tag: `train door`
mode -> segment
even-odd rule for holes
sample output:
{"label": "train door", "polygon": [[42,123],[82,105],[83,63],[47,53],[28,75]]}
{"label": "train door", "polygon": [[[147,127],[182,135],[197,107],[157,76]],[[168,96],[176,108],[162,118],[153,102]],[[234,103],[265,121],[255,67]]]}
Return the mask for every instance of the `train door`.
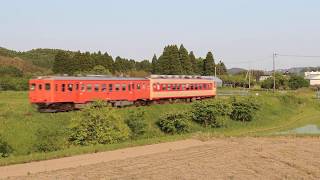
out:
{"label": "train door", "polygon": [[130,81],[129,81],[127,85],[128,86],[127,90],[128,88],[128,100],[131,101],[129,100],[134,100],[135,98],[135,97],[134,93],[135,95],[134,90],[134,82]]}

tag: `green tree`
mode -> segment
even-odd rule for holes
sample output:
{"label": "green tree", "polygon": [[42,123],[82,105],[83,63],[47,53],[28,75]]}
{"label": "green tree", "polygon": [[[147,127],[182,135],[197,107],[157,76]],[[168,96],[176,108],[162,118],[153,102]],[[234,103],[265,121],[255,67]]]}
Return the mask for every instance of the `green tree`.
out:
{"label": "green tree", "polygon": [[[288,77],[285,76],[279,73],[276,73],[275,79],[276,81],[275,80],[275,85],[276,89],[288,89]],[[271,77],[267,79],[263,81],[262,80],[261,87],[261,88],[268,89],[272,89],[274,85],[274,82],[273,77]]]}
{"label": "green tree", "polygon": [[21,77],[23,76],[23,72],[19,69],[13,66],[1,66],[0,69],[0,76],[5,77],[3,76],[14,77]]}
{"label": "green tree", "polygon": [[159,58],[159,64],[160,70],[158,71],[162,74],[166,74],[170,75],[175,74],[182,74],[183,72],[183,71],[180,60],[179,50],[177,46],[175,45],[170,45],[165,47],[163,53]]}
{"label": "green tree", "polygon": [[189,57],[192,67],[192,70],[193,74],[199,73],[197,62],[196,58],[192,50],[191,52],[190,50]]}
{"label": "green tree", "polygon": [[156,54],[155,53],[152,59],[152,69],[151,73],[154,74],[155,74],[159,73],[159,69],[158,65],[159,67],[157,56],[156,58]]}
{"label": "green tree", "polygon": [[219,62],[216,66],[217,71],[217,75],[223,75],[227,74],[227,69],[225,65],[222,61],[219,61]]}
{"label": "green tree", "polygon": [[136,70],[139,71],[151,72],[152,70],[152,66],[150,62],[148,61],[150,60],[144,60],[140,62],[136,62],[135,65]]}
{"label": "green tree", "polygon": [[180,60],[182,68],[182,73],[185,74],[193,74],[192,64],[188,54],[188,51],[187,50],[183,45],[182,43],[179,49]]}
{"label": "green tree", "polygon": [[91,73],[101,75],[110,75],[111,74],[110,71],[103,66],[101,65],[97,65],[89,72]]}
{"label": "green tree", "polygon": [[53,65],[53,69],[52,69],[54,73],[59,74],[69,74],[70,72],[71,67],[70,67],[72,64],[72,60],[70,56],[67,52],[61,51],[60,51],[56,54]]}
{"label": "green tree", "polygon": [[295,90],[303,87],[307,87],[309,86],[309,82],[301,76],[293,75],[292,75],[289,80],[288,84],[291,89]]}
{"label": "green tree", "polygon": [[215,65],[214,58],[212,52],[208,52],[205,59],[204,58],[203,65],[203,75],[214,75],[214,69]]}

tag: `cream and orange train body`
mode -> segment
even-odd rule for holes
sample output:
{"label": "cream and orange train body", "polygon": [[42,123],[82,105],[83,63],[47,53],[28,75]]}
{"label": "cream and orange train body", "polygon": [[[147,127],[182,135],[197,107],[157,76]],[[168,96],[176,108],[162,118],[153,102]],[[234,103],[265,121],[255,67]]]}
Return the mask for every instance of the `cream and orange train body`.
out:
{"label": "cream and orange train body", "polygon": [[168,100],[182,99],[187,100],[208,98],[216,96],[216,87],[215,82],[211,79],[203,78],[200,76],[157,76],[153,75],[148,78],[133,78],[111,77],[103,77],[99,76],[89,77],[52,76],[46,77],[40,77],[29,81],[30,88],[29,95],[29,101],[33,104],[37,105],[40,112],[48,112],[67,111],[80,108],[85,104],[98,100],[106,101],[115,106],[119,107],[132,104],[141,105],[145,105],[154,102],[161,102]]}

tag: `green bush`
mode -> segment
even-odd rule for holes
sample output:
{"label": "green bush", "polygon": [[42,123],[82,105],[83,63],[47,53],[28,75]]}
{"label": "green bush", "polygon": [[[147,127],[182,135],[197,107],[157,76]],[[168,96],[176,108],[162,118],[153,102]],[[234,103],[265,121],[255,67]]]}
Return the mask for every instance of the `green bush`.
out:
{"label": "green bush", "polygon": [[127,124],[131,131],[131,136],[133,137],[137,137],[142,135],[146,132],[148,125],[145,118],[145,111],[139,109],[137,110],[133,110],[129,112],[126,119],[125,118],[125,123]]}
{"label": "green bush", "polygon": [[294,90],[304,87],[309,87],[309,82],[301,76],[292,75],[290,78],[288,83],[290,88]]}
{"label": "green bush", "polygon": [[39,128],[36,132],[36,140],[34,146],[36,152],[48,152],[55,151],[63,149],[63,147],[65,143],[65,131],[62,129],[58,127],[55,127],[51,125],[47,125]]}
{"label": "green bush", "polygon": [[109,107],[105,107],[98,103],[94,103],[94,104],[82,110],[73,120],[73,124],[70,129],[70,133],[69,140],[72,144],[80,145],[101,144],[106,144],[117,143],[125,140],[129,138],[130,130],[124,122],[122,118],[115,113],[113,109]]}
{"label": "green bush", "polygon": [[234,98],[232,101],[232,111],[230,115],[230,116],[232,120],[241,121],[252,121],[255,113],[260,107],[258,103],[252,98]]}
{"label": "green bush", "polygon": [[0,91],[3,90],[3,91],[8,90],[20,91],[23,90],[28,90],[28,80],[27,78],[13,77],[2,77],[4,78],[0,78]]}
{"label": "green bush", "polygon": [[204,126],[209,127],[207,126],[216,127],[220,127],[224,125],[225,123],[226,118],[230,115],[231,110],[231,106],[229,102],[228,101],[218,100],[212,100],[208,101],[198,101],[192,104],[192,116],[193,120],[199,123]]}
{"label": "green bush", "polygon": [[9,144],[5,141],[4,141],[2,137],[0,135],[0,158],[8,157],[13,151],[13,150]]}
{"label": "green bush", "polygon": [[189,132],[191,131],[191,126],[187,113],[183,112],[168,112],[170,113],[166,113],[160,117],[158,122],[157,123],[162,132],[174,134],[178,133],[179,134]]}
{"label": "green bush", "polygon": [[[288,89],[289,85],[288,87],[288,77],[281,74],[277,73],[275,77],[276,77],[275,80],[275,88],[278,89]],[[274,78],[272,77],[269,78],[261,82],[261,88],[266,89],[273,89],[274,83]]]}

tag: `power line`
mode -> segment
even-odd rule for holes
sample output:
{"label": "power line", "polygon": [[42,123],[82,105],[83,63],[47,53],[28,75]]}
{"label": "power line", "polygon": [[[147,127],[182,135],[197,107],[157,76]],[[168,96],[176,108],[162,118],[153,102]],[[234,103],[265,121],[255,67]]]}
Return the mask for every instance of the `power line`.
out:
{"label": "power line", "polygon": [[320,55],[295,55],[281,54],[276,54],[276,56],[281,56],[292,57],[296,57],[311,58],[320,58]]}

